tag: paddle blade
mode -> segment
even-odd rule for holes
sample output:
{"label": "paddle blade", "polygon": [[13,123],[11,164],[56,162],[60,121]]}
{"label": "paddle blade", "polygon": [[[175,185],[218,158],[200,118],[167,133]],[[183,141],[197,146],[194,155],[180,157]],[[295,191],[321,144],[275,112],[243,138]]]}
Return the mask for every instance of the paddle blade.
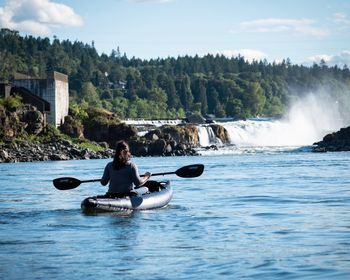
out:
{"label": "paddle blade", "polygon": [[202,164],[193,164],[195,165],[191,165],[185,166],[177,170],[175,173],[177,176],[185,178],[191,178],[200,176],[203,173],[204,169],[204,165]]}
{"label": "paddle blade", "polygon": [[77,187],[81,184],[81,181],[75,178],[69,177],[60,177],[62,178],[57,178],[53,180],[53,183],[56,188],[60,190],[68,190],[73,189]]}

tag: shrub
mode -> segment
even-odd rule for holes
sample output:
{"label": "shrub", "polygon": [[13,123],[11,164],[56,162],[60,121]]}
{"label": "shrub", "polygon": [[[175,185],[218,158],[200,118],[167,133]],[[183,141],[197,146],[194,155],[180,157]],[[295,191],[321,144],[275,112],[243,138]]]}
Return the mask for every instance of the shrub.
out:
{"label": "shrub", "polygon": [[11,96],[4,98],[0,98],[0,105],[1,105],[6,108],[6,109],[10,111],[14,111],[16,108],[22,104],[22,98],[20,96],[16,95],[12,96]]}

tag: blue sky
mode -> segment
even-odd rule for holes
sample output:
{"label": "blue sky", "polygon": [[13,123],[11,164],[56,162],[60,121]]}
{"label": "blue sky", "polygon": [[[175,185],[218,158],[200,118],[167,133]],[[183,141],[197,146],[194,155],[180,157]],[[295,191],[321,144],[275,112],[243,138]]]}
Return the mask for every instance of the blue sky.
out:
{"label": "blue sky", "polygon": [[241,54],[248,60],[265,58],[270,62],[278,62],[289,57],[293,64],[310,64],[314,61],[319,62],[321,58],[331,65],[350,65],[350,0],[344,0],[229,0],[73,0],[0,0],[0,27],[18,30],[23,35],[29,34],[35,36],[74,40],[90,44],[94,41],[95,46],[99,53],[103,52],[109,55],[117,47],[129,57],[133,56],[144,59],[173,56],[214,54],[219,53],[229,56]]}

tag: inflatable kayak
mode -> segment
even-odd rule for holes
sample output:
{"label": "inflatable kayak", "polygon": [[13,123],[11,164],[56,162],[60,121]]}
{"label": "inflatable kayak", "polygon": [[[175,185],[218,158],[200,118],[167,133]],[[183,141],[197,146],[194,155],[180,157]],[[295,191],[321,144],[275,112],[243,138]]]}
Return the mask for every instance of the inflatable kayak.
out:
{"label": "inflatable kayak", "polygon": [[159,208],[166,206],[170,201],[172,197],[173,193],[171,186],[169,181],[163,182],[149,181],[144,185],[145,186],[135,190],[135,192],[130,195],[122,197],[108,197],[105,195],[90,197],[83,200],[81,204],[81,207],[84,212],[99,212],[112,211],[135,210],[145,210]]}

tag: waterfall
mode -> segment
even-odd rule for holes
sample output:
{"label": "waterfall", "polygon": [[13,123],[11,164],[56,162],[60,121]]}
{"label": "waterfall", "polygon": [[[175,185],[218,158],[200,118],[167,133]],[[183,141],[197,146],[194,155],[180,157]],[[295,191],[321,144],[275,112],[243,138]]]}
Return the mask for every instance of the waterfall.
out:
{"label": "waterfall", "polygon": [[221,140],[217,138],[213,130],[210,126],[205,126],[201,125],[197,127],[199,128],[198,129],[199,143],[201,147],[207,147],[211,145],[222,145],[222,144]]}
{"label": "waterfall", "polygon": [[305,146],[311,145],[315,142],[320,141],[327,134],[336,131],[347,125],[340,115],[337,102],[325,99],[320,99],[311,94],[293,105],[286,116],[280,120],[264,120],[254,119],[243,121],[228,122],[220,124],[228,131],[231,143],[240,146]]}
{"label": "waterfall", "polygon": [[[285,147],[294,147],[309,146],[316,142],[321,141],[326,134],[337,131],[341,128],[349,125],[350,114],[348,110],[341,112],[341,107],[333,96],[310,94],[294,103],[285,116],[279,120],[257,118],[245,120],[225,122],[217,122],[217,124],[223,126],[228,132],[231,144],[236,146],[228,145],[224,148],[221,141],[216,137],[212,128],[208,125],[198,125],[198,129],[199,143],[201,147],[207,147],[212,145],[219,146],[225,150],[236,150],[242,146],[245,151],[250,149],[254,150],[266,147],[273,150],[279,149]],[[140,136],[146,133],[152,127],[158,127],[165,124],[170,125],[175,125],[182,124],[183,120],[127,120],[126,123],[140,126],[144,128],[139,134]]]}
{"label": "waterfall", "polygon": [[229,135],[231,144],[234,144],[238,146],[297,146],[310,145],[316,140],[305,133],[302,138],[290,124],[279,121],[265,121],[247,120],[245,121],[239,121],[220,124],[225,127]]}
{"label": "waterfall", "polygon": [[315,142],[320,141],[327,133],[332,132],[340,128],[340,127],[332,129],[327,129],[323,127],[314,127],[304,120],[300,122],[276,120],[265,121],[248,120],[244,121],[239,121],[222,124],[228,132],[231,143],[240,146],[306,146],[311,145]]}

